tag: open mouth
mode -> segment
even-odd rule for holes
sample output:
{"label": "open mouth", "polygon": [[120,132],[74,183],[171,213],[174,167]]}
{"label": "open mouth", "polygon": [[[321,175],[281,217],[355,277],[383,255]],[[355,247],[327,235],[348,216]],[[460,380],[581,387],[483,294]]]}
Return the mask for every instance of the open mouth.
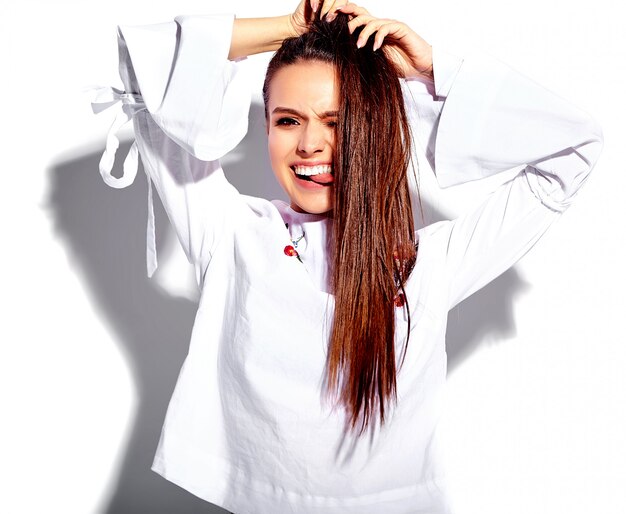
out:
{"label": "open mouth", "polygon": [[290,167],[298,179],[311,182],[314,182],[321,185],[328,185],[332,184],[334,180],[332,166],[330,165],[302,166],[295,165]]}

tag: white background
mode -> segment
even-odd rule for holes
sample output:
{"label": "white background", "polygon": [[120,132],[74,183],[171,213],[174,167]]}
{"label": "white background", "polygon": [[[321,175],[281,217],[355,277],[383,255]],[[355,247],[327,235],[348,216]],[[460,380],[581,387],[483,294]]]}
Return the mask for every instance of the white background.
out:
{"label": "white background", "polygon": [[[97,165],[111,118],[107,113],[94,117],[81,89],[89,84],[117,85],[116,25],[168,21],[175,15],[234,11],[241,17],[286,13],[294,2],[238,0],[227,5],[195,0],[168,3],[143,0],[25,1],[3,3],[0,9],[2,197],[0,204],[3,241],[1,264],[3,301],[0,370],[2,402],[0,450],[0,511],[10,513],[69,513],[220,512],[148,471],[167,403],[185,352],[194,312],[188,284],[172,274],[179,256],[161,210],[157,214],[161,269],[151,282],[145,276],[146,183],[141,176],[129,190],[111,190],[102,184]],[[605,148],[592,178],[568,213],[514,269],[457,308],[450,316],[448,407],[443,426],[453,497],[458,514],[626,513],[626,350],[624,333],[625,192],[626,38],[619,10],[611,0],[529,0],[509,4],[496,0],[417,2],[371,0],[366,6],[376,15],[403,19],[432,44],[461,54],[474,47],[496,56],[593,114],[604,128]],[[469,204],[464,190],[432,195],[431,212],[451,214]],[[262,148],[264,143],[250,139],[244,149]],[[251,119],[253,128],[261,126],[257,108]],[[268,172],[257,187],[272,183]]]}

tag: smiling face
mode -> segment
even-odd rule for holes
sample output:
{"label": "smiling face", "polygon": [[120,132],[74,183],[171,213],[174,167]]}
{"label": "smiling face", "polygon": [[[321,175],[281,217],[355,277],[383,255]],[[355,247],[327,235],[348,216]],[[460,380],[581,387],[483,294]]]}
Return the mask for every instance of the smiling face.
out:
{"label": "smiling face", "polygon": [[327,213],[332,210],[333,178],[332,162],[335,145],[335,130],[339,101],[335,68],[332,64],[319,61],[305,61],[281,67],[272,78],[269,90],[267,129],[270,160],[275,176],[291,200],[291,207],[296,211],[317,214]]}

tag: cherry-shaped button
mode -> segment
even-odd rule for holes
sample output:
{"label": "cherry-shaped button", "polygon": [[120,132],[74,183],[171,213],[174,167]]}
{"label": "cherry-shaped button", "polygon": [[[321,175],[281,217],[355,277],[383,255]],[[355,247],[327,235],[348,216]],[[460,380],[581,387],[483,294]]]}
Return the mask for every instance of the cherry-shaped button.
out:
{"label": "cherry-shaped button", "polygon": [[285,256],[286,255],[292,257],[294,257],[292,256],[298,257],[298,253],[294,247],[290,245],[287,245],[284,249]]}

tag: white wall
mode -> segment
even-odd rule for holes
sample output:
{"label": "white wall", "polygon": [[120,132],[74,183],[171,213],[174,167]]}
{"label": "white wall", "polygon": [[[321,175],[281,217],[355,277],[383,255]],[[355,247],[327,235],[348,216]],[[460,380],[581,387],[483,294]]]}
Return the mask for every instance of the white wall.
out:
{"label": "white wall", "polygon": [[[146,187],[141,177],[129,190],[113,191],[102,184],[96,169],[111,116],[93,116],[81,88],[89,84],[118,85],[115,25],[168,20],[177,14],[235,11],[240,17],[281,13],[292,2],[239,0],[225,6],[197,0],[166,3],[143,0],[100,2],[24,0],[0,7],[2,198],[0,203],[3,240],[0,268],[4,301],[0,361],[2,404],[0,450],[0,512],[17,513],[219,512],[148,471],[164,412],[186,349],[195,307],[188,287],[172,278],[179,256],[160,210],[158,214],[162,268],[154,281],[145,279],[144,250]],[[443,427],[455,503],[459,514],[626,513],[626,410],[626,350],[622,331],[626,256],[623,206],[626,181],[622,154],[625,139],[626,43],[620,15],[610,0],[592,2],[530,0],[513,4],[494,0],[419,2],[371,0],[366,6],[377,15],[405,20],[431,43],[461,53],[469,46],[488,51],[594,114],[605,130],[605,149],[594,175],[573,207],[520,264],[451,313],[448,408]],[[461,189],[432,197],[437,209],[450,214],[468,204]],[[262,147],[263,143],[250,138],[246,148]],[[259,126],[258,110],[252,126]]]}

